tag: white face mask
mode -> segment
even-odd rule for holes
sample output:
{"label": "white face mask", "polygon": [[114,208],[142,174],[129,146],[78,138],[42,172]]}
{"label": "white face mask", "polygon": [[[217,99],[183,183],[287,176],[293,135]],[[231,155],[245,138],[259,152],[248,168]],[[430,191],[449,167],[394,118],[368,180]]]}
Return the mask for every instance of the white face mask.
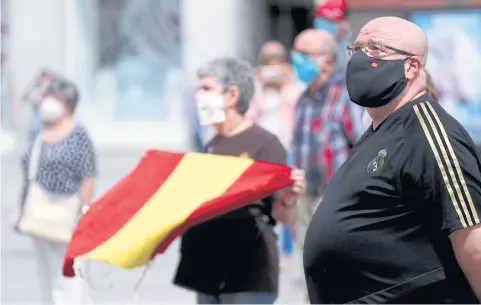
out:
{"label": "white face mask", "polygon": [[52,123],[60,119],[64,114],[65,110],[63,104],[59,101],[51,97],[46,97],[41,103],[38,110],[39,110],[39,114],[42,121],[46,123]]}
{"label": "white face mask", "polygon": [[196,96],[196,104],[200,123],[202,126],[225,122],[226,118],[224,102],[224,99],[222,95],[218,93],[205,92],[203,93],[198,93]]}
{"label": "white face mask", "polygon": [[270,82],[277,81],[282,75],[282,69],[278,66],[263,66],[260,70],[260,78],[265,82]]}

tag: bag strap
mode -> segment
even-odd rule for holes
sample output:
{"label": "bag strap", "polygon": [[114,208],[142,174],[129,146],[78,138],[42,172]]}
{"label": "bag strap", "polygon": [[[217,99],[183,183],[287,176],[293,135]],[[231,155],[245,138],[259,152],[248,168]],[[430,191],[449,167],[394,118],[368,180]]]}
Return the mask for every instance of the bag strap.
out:
{"label": "bag strap", "polygon": [[36,178],[38,167],[38,165],[40,157],[42,140],[41,138],[41,134],[39,134],[34,141],[34,142],[31,153],[29,166],[28,173],[28,180],[33,182]]}
{"label": "bag strap", "polygon": [[203,153],[210,153],[209,151],[211,147],[215,145],[220,139],[219,135],[216,134],[212,139],[207,142],[207,143],[203,148]]}

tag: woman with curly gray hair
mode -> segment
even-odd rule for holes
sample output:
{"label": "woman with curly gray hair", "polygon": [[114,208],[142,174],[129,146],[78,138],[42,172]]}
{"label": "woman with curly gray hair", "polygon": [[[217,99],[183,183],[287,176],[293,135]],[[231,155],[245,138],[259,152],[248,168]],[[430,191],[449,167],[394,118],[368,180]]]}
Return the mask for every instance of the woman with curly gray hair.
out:
{"label": "woman with curly gray hair", "polygon": [[[273,229],[277,221],[293,226],[297,216],[297,196],[305,189],[304,172],[299,170],[292,170],[292,177],[295,181],[294,186],[271,195],[265,199],[233,212],[221,216],[193,227],[183,235],[181,245],[181,257],[175,278],[175,284],[196,292],[198,304],[272,304],[277,299],[279,268],[279,260],[275,234]],[[205,152],[216,154],[247,157],[253,159],[284,164],[286,160],[286,151],[275,135],[255,124],[244,116],[254,95],[254,70],[248,63],[232,58],[221,58],[209,62],[198,70],[199,85],[196,94],[196,102],[199,119],[202,125],[212,125],[218,133],[205,147]]]}

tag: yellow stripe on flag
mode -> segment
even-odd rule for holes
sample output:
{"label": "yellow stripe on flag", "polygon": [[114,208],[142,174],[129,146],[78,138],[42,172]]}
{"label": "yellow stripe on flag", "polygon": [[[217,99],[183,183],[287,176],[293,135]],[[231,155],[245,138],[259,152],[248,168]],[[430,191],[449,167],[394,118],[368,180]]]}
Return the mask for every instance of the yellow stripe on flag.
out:
{"label": "yellow stripe on flag", "polygon": [[133,217],[117,232],[109,239],[91,251],[81,256],[81,258],[90,258],[111,263],[118,266],[127,268],[139,266],[145,264],[151,257],[158,244],[166,237],[171,230],[184,222],[195,209],[205,202],[221,195],[253,164],[254,160],[204,154],[187,153],[182,159],[169,177],[159,189]]}

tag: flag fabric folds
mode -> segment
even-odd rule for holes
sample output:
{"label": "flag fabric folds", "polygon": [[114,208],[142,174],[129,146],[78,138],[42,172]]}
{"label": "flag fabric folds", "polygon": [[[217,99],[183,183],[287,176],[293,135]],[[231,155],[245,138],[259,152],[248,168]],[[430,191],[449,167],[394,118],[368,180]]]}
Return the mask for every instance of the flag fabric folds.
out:
{"label": "flag fabric folds", "polygon": [[285,165],[263,162],[245,158],[196,153],[175,153],[157,150],[148,150],[135,169],[115,185],[95,202],[80,220],[74,232],[66,253],[63,269],[64,276],[71,277],[75,276],[73,265],[74,259],[94,259],[125,268],[132,268],[146,264],[158,253],[163,253],[172,241],[191,226],[228,212],[242,207],[267,196],[282,188],[292,185],[293,181],[290,177],[291,168]]}

